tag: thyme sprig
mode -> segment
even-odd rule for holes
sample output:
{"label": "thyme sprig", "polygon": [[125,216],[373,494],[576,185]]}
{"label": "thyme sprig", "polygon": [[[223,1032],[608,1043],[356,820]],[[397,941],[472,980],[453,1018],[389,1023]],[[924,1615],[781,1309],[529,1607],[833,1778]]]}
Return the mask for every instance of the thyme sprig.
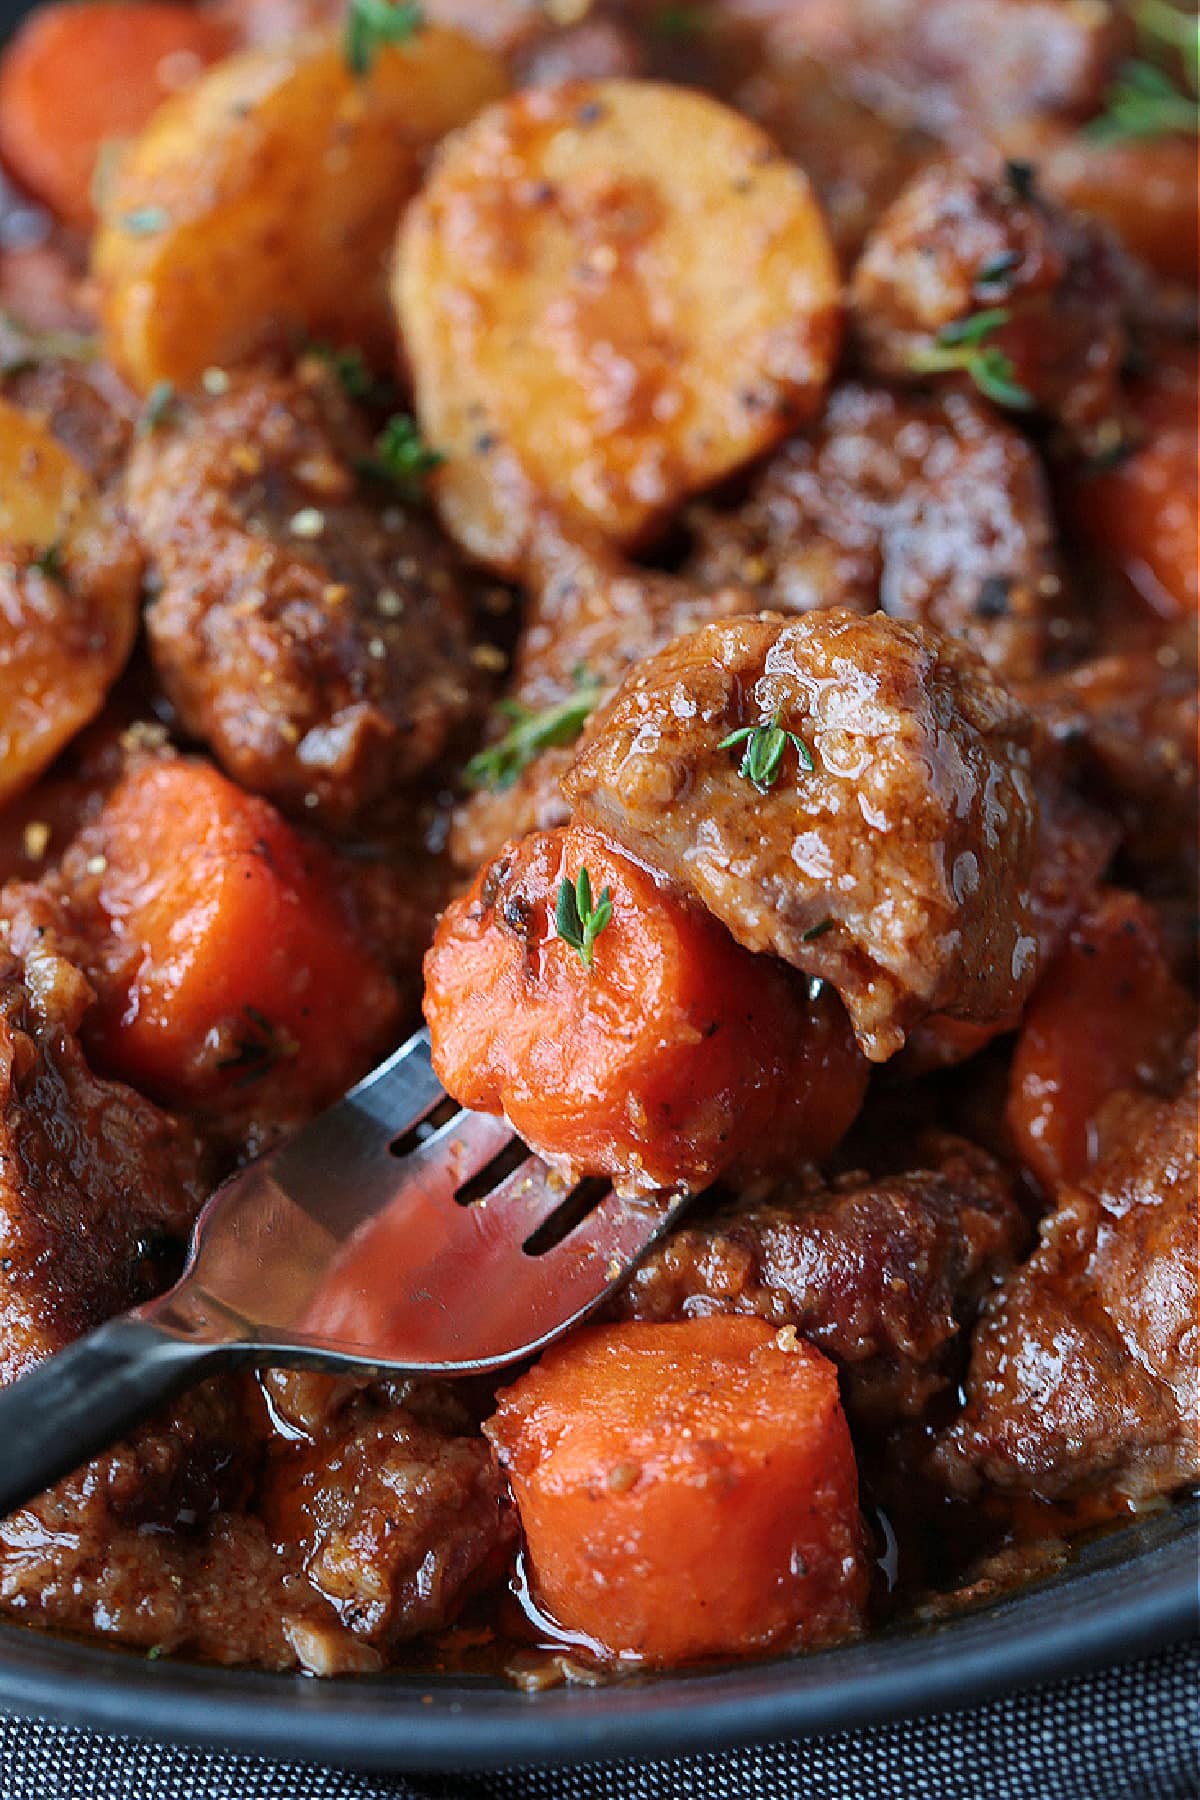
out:
{"label": "thyme sprig", "polygon": [[916,348],[910,356],[909,367],[916,373],[960,372],[967,374],[981,392],[1000,405],[1026,411],[1034,405],[1033,397],[1015,380],[1015,369],[1011,358],[996,345],[987,341],[1012,317],[1008,308],[995,307],[982,310],[948,324],[939,331],[931,344]]}
{"label": "thyme sprig", "polygon": [[1165,70],[1148,61],[1131,59],[1120,66],[1107,93],[1104,111],[1085,127],[1086,135],[1093,141],[1106,144],[1135,139],[1150,139],[1173,134],[1196,135],[1200,130],[1200,102],[1182,91]]}
{"label": "thyme sprig", "polygon": [[445,460],[443,455],[426,444],[414,419],[409,414],[393,414],[376,438],[374,446],[377,470],[396,485],[407,500],[417,501],[424,497],[426,477]]}
{"label": "thyme sprig", "polygon": [[793,745],[801,769],[810,773],[814,768],[813,758],[807,746],[799,736],[780,726],[781,709],[777,709],[769,719],[754,726],[742,727],[728,734],[717,748],[724,750],[741,744],[745,746],[738,768],[738,775],[750,781],[761,793],[767,793],[778,779],[788,744]]}
{"label": "thyme sprig", "polygon": [[343,54],[350,72],[360,78],[369,74],[382,47],[407,42],[423,28],[426,20],[422,6],[401,0],[350,0],[346,15],[343,38]]}
{"label": "thyme sprig", "polygon": [[501,700],[497,710],[512,722],[509,730],[495,743],[479,751],[466,765],[463,778],[470,787],[502,790],[511,786],[542,750],[574,743],[601,697],[602,687],[584,670],[576,670],[576,691],[562,702],[539,710],[531,709],[515,698]]}
{"label": "thyme sprig", "polygon": [[1094,141],[1111,143],[1134,139],[1150,139],[1172,134],[1197,135],[1200,131],[1200,18],[1162,0],[1141,0],[1134,10],[1134,18],[1146,55],[1122,62],[1108,91],[1102,112],[1085,127],[1085,134]]}
{"label": "thyme sprig", "polygon": [[555,913],[556,935],[577,952],[584,967],[588,970],[592,967],[595,941],[611,921],[613,909],[610,889],[606,884],[594,904],[590,876],[586,866],[581,866],[575,883],[564,877],[558,891]]}

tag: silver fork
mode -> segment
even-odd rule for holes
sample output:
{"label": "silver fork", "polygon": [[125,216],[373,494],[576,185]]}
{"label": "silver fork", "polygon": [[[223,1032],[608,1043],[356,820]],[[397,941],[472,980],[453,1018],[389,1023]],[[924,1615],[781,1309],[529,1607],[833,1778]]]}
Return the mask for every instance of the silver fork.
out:
{"label": "silver fork", "polygon": [[[432,1070],[428,1035],[421,1031],[303,1131],[217,1188],[197,1219],[183,1277],[163,1296],[108,1322],[0,1392],[0,1518],[115,1441],[156,1406],[194,1382],[230,1366],[275,1364],[396,1374],[466,1375],[503,1368],[539,1351],[599,1305],[678,1216],[688,1197],[680,1193],[625,1200],[606,1188],[580,1222],[570,1222],[593,1189],[571,1190],[521,1144],[502,1119],[461,1110],[440,1124],[430,1118],[447,1099]],[[567,1223],[565,1235],[538,1254],[557,1223]]]}

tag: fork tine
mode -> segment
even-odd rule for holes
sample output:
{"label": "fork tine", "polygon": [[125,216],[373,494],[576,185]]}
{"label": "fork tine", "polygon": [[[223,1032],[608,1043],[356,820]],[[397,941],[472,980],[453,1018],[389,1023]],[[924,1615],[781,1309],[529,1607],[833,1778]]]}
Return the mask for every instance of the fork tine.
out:
{"label": "fork tine", "polygon": [[538,1156],[530,1154],[513,1173],[500,1182],[476,1203],[476,1210],[489,1212],[503,1231],[506,1240],[517,1249],[571,1197],[575,1185],[563,1182]]}
{"label": "fork tine", "polygon": [[495,1156],[514,1141],[513,1130],[503,1118],[461,1110],[407,1156],[397,1162],[397,1173],[400,1181],[419,1180],[428,1195],[436,1194],[450,1201],[465,1183],[480,1173]]}

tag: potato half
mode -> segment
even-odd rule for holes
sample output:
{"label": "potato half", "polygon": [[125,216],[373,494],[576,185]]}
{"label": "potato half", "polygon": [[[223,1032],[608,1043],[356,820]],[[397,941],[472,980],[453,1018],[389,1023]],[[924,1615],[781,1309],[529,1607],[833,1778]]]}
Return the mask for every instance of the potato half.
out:
{"label": "potato half", "polygon": [[839,276],[826,225],[806,177],[749,121],[706,95],[651,82],[616,80],[528,90],[488,109],[445,143],[401,230],[394,293],[425,435],[448,458],[434,483],[446,524],[470,553],[501,571],[515,573],[540,506],[625,546],[644,540],[684,497],[711,484],[767,448],[818,408],[840,340]]}
{"label": "potato half", "polygon": [[35,418],[0,400],[0,804],[28,785],[97,713],[131,652],[137,629],[142,561],[131,537],[84,470]]}
{"label": "potato half", "polygon": [[192,386],[206,367],[236,361],[281,328],[360,345],[371,355],[390,359],[393,333],[387,295],[387,263],[400,211],[420,183],[423,153],[444,133],[505,91],[508,82],[497,58],[460,34],[428,27],[402,45],[382,49],[366,77],[351,74],[338,43],[327,37],[245,52],[217,66],[184,93],[167,102],[123,156],[105,199],[94,252],[109,357],[142,392],[161,379]]}

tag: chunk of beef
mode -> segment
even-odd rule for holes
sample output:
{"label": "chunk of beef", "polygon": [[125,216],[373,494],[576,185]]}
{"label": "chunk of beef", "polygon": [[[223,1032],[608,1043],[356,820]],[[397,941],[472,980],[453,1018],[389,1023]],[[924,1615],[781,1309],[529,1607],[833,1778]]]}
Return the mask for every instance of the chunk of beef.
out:
{"label": "chunk of beef", "polygon": [[854,91],[898,120],[913,122],[942,135],[969,140],[1009,119],[1045,113],[1085,116],[1096,108],[1117,54],[1129,38],[1116,9],[1099,5],[1062,4],[1062,0],[729,0],[724,15],[731,25],[746,21],[764,32],[767,57],[810,55],[827,65]]}
{"label": "chunk of beef", "polygon": [[983,174],[958,161],[938,163],[921,172],[886,212],[869,238],[854,273],[850,298],[860,353],[872,373],[904,381],[931,379],[926,354],[950,342],[966,320],[996,315],[973,352],[1007,359],[1010,371],[1003,385],[984,389],[1004,404],[1007,392],[1018,390],[1009,404],[1033,407],[1059,423],[1068,442],[1090,452],[1111,450],[1123,433],[1120,371],[1131,349],[1127,318],[1132,278],[1121,253],[1102,226],[1045,199],[1027,179]]}
{"label": "chunk of beef", "polygon": [[[1029,928],[1036,945],[1036,964],[1039,977],[1058,952],[1078,915],[1094,897],[1120,838],[1120,828],[1110,816],[1084,801],[1050,771],[1044,771],[1038,785],[1038,831],[1029,892]],[[895,1072],[908,1079],[938,1068],[949,1068],[973,1056],[1017,1021],[984,1027],[939,1015],[917,1022],[897,1060]]]}
{"label": "chunk of beef", "polygon": [[[589,726],[563,790],[584,818],[654,866],[715,914],[748,949],[773,952],[837,988],[866,1055],[880,1062],[896,1052],[915,1020],[936,1011],[986,1024],[1015,1013],[1033,981],[1036,956],[1028,918],[1038,810],[1031,774],[1032,722],[968,650],[925,629],[876,616],[817,611],[792,622],[772,613],[704,628],[638,666]],[[786,743],[772,784],[761,791],[739,768],[743,747],[723,748],[727,735],[774,722],[801,741]]]}
{"label": "chunk of beef", "polygon": [[712,85],[734,107],[760,123],[785,154],[802,166],[819,195],[842,266],[851,267],[871,227],[904,186],[942,148],[919,127],[889,118],[846,89],[836,71],[807,56],[790,54],[774,43],[767,55],[759,45],[749,54],[742,33],[720,30],[720,23],[700,40],[712,64],[705,85]]}
{"label": "chunk of beef", "polygon": [[1164,893],[1194,894],[1196,875],[1197,771],[1197,693],[1194,654],[1178,644],[1163,643],[1156,649],[1117,651],[1087,660],[1065,674],[1047,676],[1026,690],[1027,701],[1041,716],[1096,799],[1109,809],[1122,828],[1125,852],[1141,879]]}
{"label": "chunk of beef", "polygon": [[807,1188],[799,1181],[763,1200],[735,1202],[706,1221],[676,1231],[642,1263],[616,1304],[619,1316],[662,1320],[712,1312],[749,1312],[796,1329],[840,1363],[847,1403],[859,1420],[890,1425],[898,1416],[917,1417],[957,1376],[961,1334],[983,1294],[1022,1249],[1027,1228],[1008,1179],[991,1157],[960,1140],[938,1136],[921,1145],[928,1162],[903,1174],[871,1176],[859,1171]]}
{"label": "chunk of beef", "polygon": [[[537,753],[511,780],[498,770],[455,813],[450,847],[456,866],[471,873],[512,838],[563,824],[569,814],[558,785],[571,764],[570,729],[578,732],[589,709],[609,694],[631,666],[702,623],[750,611],[756,603],[751,591],[717,579],[708,590],[672,576],[626,564],[605,547],[566,540],[548,530],[542,533],[530,562],[531,602],[517,650],[508,707],[547,719],[564,707],[573,718],[565,739]],[[498,713],[492,728],[492,742],[501,742],[513,718]]]}
{"label": "chunk of beef", "polygon": [[460,574],[450,550],[422,511],[368,496],[357,467],[370,455],[370,443],[326,373],[305,364],[294,377],[255,373],[230,378],[227,392],[173,412],[139,442],[126,473],[125,496],[132,522],[149,555],[160,590],[146,617],[151,649],[160,678],[186,729],[209,744],[231,775],[285,807],[343,828],[377,805],[396,784],[437,760],[470,707],[467,611]]}
{"label": "chunk of beef", "polygon": [[[8,959],[0,987],[0,1382],[8,1382],[111,1314],[149,1298],[177,1268],[179,1243],[204,1195],[203,1159],[192,1133],[132,1091],[90,1072],[76,1032],[92,994],[83,976],[58,952],[49,930],[22,966]],[[0,1611],[61,1629],[110,1631],[135,1644],[195,1642],[217,1656],[231,1640],[216,1629],[199,1633],[195,1618],[215,1580],[210,1561],[169,1536],[241,1497],[246,1482],[246,1436],[234,1384],[209,1382],[0,1525]],[[270,1633],[259,1642],[233,1635],[231,1656],[269,1655]]]}
{"label": "chunk of beef", "polygon": [[792,440],[769,460],[736,512],[697,508],[692,515],[699,541],[687,572],[702,586],[739,582],[757,592],[760,603],[783,613],[843,605],[863,614],[876,611],[938,628],[973,646],[1003,679],[1029,679],[1040,671],[1051,649],[1070,632],[1070,615],[1054,549],[1055,531],[1048,492],[1037,455],[1020,433],[964,392],[929,400],[847,382],[835,391],[816,432]]}
{"label": "chunk of beef", "polygon": [[193,1132],[120,1083],[100,1079],[88,1068],[77,1034],[94,992],[81,972],[60,952],[52,931],[44,927],[22,966],[9,957],[0,982],[0,1381],[11,1381],[31,1365],[114,1313],[147,1299],[164,1281],[163,1242],[184,1237],[206,1191],[202,1153]]}
{"label": "chunk of beef", "polygon": [[1054,1499],[1096,1493],[1137,1504],[1200,1475],[1197,1457],[1197,1160],[1194,1092],[1186,1092],[1173,1104],[1145,1096],[1117,1096],[1100,1115],[1102,1155],[1082,1186],[1063,1189],[1029,1261],[1005,1281],[975,1332],[965,1411],[937,1451],[939,1464],[952,1485],[971,1492],[982,1478],[1002,1488]]}
{"label": "chunk of beef", "polygon": [[399,1640],[448,1625],[468,1595],[500,1577],[515,1543],[515,1520],[503,1481],[482,1438],[387,1403],[377,1390],[359,1392],[326,1426],[314,1446],[277,1460],[267,1489],[267,1515],[280,1546],[296,1547],[308,1581],[327,1600],[345,1628],[385,1651]]}

